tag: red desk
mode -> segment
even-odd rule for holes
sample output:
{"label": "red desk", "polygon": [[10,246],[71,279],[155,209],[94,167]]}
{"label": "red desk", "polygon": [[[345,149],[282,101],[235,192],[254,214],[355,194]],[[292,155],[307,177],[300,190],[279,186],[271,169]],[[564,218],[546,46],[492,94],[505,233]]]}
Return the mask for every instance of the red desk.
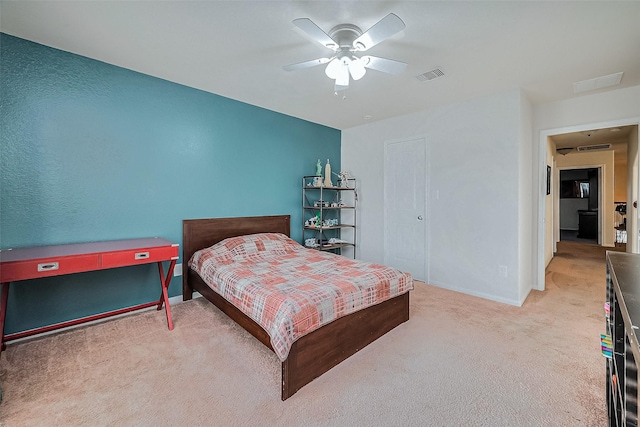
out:
{"label": "red desk", "polygon": [[[83,323],[157,305],[158,310],[165,306],[169,330],[173,329],[168,296],[168,289],[176,262],[179,256],[179,245],[161,238],[144,238],[123,240],[11,249],[0,251],[0,351],[6,346],[4,342]],[[159,300],[121,309],[8,335],[4,336],[4,327],[10,282],[106,269],[144,264],[157,262],[160,276],[162,293]],[[163,270],[162,261],[171,261],[166,277]]]}

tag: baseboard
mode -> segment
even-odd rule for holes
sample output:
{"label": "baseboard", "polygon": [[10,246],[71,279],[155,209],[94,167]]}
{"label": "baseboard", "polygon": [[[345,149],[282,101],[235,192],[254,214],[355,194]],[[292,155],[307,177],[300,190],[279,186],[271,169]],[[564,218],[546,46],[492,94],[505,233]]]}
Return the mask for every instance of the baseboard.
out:
{"label": "baseboard", "polygon": [[463,288],[452,286],[436,281],[429,281],[428,284],[436,286],[445,289],[473,296],[478,297],[496,302],[502,303],[513,306],[520,307],[525,301],[519,301],[516,299],[511,299],[505,298],[495,295],[482,292],[478,292],[467,288]]}
{"label": "baseboard", "polygon": [[[26,341],[58,333],[60,332],[93,325],[123,317],[152,310],[156,310],[154,306],[150,307],[125,313],[91,321],[79,324],[41,333],[22,338],[19,338],[6,343],[8,345]],[[169,304],[173,306],[184,302],[182,295],[179,295],[169,298]],[[193,298],[198,298],[203,296],[199,293],[195,292],[193,294]]]}

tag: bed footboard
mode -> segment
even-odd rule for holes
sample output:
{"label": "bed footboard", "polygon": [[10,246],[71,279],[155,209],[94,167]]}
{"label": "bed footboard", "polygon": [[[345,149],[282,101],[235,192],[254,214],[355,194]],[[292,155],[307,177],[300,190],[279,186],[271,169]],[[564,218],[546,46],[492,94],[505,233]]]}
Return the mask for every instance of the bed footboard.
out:
{"label": "bed footboard", "polygon": [[385,334],[409,319],[409,292],[379,304],[338,319],[307,335],[300,338],[293,344],[288,357],[282,364],[282,400],[284,401],[304,386]]}

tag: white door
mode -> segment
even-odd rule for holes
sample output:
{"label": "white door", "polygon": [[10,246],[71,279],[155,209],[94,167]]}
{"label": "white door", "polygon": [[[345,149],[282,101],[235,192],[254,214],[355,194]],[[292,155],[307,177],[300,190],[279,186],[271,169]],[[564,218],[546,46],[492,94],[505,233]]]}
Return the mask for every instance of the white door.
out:
{"label": "white door", "polygon": [[405,141],[389,142],[385,143],[384,192],[384,204],[385,208],[384,217],[384,261],[386,265],[411,273],[416,280],[427,281],[426,262],[427,223],[426,212],[427,166],[426,155],[426,143],[425,138]]}

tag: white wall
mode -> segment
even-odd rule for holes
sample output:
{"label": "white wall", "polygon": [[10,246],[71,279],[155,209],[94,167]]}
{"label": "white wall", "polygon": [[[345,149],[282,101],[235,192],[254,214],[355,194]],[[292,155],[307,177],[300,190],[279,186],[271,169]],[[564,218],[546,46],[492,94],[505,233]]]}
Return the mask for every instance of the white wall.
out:
{"label": "white wall", "polygon": [[533,184],[533,166],[531,160],[533,156],[532,129],[532,106],[526,96],[520,95],[520,135],[519,148],[520,152],[519,159],[519,221],[518,244],[519,283],[518,304],[522,304],[533,287],[532,273],[534,268],[533,257],[533,247],[532,242],[535,235],[533,208],[530,190]]}
{"label": "white wall", "polygon": [[551,134],[585,130],[601,127],[609,127],[617,125],[636,124],[640,121],[640,85],[628,88],[607,91],[581,96],[568,100],[534,106],[533,111],[533,140],[537,147],[534,151],[534,181],[533,190],[534,222],[536,226],[536,249],[534,255],[536,259],[536,267],[534,271],[536,289],[544,289],[544,212],[544,194],[546,175],[546,136]]}
{"label": "white wall", "polygon": [[[383,242],[384,216],[383,183],[384,141],[426,137],[429,167],[427,208],[428,246],[427,262],[429,275],[428,283],[515,305],[521,305],[532,286],[532,252],[533,212],[530,191],[533,185],[531,162],[531,107],[520,89],[407,115],[342,131],[342,168],[359,179],[358,230],[358,258],[381,263],[384,257]],[[507,278],[499,274],[499,266],[507,267]]]}

